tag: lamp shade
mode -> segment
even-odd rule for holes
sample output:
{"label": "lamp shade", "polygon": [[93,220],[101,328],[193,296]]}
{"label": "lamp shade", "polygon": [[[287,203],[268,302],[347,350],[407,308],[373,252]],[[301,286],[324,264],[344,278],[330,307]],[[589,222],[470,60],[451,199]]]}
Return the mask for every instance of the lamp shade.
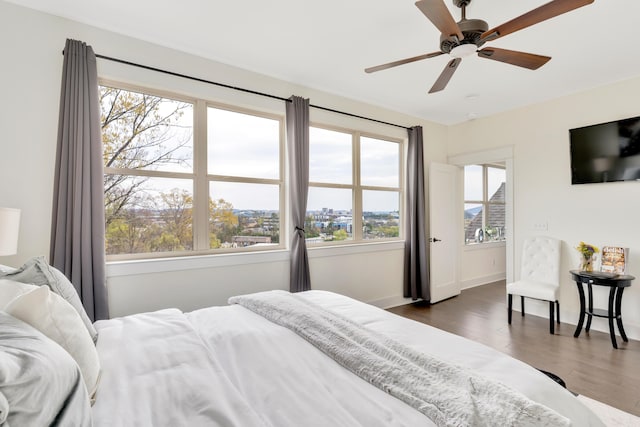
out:
{"label": "lamp shade", "polygon": [[18,236],[19,232],[20,212],[19,209],[0,207],[0,256],[13,255],[17,253]]}

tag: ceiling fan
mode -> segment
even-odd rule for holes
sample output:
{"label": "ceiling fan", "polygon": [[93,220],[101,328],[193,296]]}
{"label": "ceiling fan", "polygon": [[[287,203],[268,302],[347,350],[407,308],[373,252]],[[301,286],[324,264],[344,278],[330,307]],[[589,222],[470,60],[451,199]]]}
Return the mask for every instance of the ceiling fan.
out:
{"label": "ceiling fan", "polygon": [[370,73],[425,59],[436,57],[448,53],[453,59],[449,62],[428,93],[438,92],[445,88],[464,57],[477,53],[479,57],[502,62],[534,70],[539,68],[551,59],[551,57],[511,50],[488,47],[479,50],[485,43],[581,7],[591,4],[595,0],[554,0],[496,27],[490,29],[487,23],[483,19],[466,19],[466,8],[473,0],[453,0],[453,4],[462,10],[460,21],[457,24],[442,0],[421,0],[414,3],[418,8],[434,25],[441,32],[440,41],[440,51],[425,54],[364,69],[366,73]]}

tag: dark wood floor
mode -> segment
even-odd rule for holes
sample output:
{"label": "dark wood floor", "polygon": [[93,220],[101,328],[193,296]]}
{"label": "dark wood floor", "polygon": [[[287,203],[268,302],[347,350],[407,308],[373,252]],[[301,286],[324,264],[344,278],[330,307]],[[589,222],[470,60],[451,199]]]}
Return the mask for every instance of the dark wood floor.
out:
{"label": "dark wood floor", "polygon": [[512,324],[508,326],[506,306],[505,282],[502,281],[462,291],[461,295],[430,306],[421,302],[388,309],[392,312],[480,342],[527,363],[534,367],[555,373],[565,381],[570,390],[610,405],[640,417],[640,341],[631,340],[625,344],[618,335],[618,350],[612,348],[609,334],[592,330],[588,334],[583,331],[579,338],[572,337],[576,326],[565,323],[557,325],[555,335],[549,335],[549,320],[532,315],[520,316],[520,312],[514,312]]}

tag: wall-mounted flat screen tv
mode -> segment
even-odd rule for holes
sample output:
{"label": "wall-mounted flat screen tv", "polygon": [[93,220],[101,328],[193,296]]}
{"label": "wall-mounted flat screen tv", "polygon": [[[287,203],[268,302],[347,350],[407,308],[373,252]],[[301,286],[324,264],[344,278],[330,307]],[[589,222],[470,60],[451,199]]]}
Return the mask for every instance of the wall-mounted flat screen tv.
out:
{"label": "wall-mounted flat screen tv", "polygon": [[572,184],[580,184],[640,180],[640,117],[626,119],[583,127],[570,130],[570,147]]}

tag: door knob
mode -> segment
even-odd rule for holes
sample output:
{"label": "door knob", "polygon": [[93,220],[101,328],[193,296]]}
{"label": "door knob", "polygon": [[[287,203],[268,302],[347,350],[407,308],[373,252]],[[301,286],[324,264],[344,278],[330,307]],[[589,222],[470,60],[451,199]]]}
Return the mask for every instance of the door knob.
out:
{"label": "door knob", "polygon": [[435,242],[433,243],[438,242],[443,240],[433,237],[435,238],[429,238],[430,243],[431,242]]}

